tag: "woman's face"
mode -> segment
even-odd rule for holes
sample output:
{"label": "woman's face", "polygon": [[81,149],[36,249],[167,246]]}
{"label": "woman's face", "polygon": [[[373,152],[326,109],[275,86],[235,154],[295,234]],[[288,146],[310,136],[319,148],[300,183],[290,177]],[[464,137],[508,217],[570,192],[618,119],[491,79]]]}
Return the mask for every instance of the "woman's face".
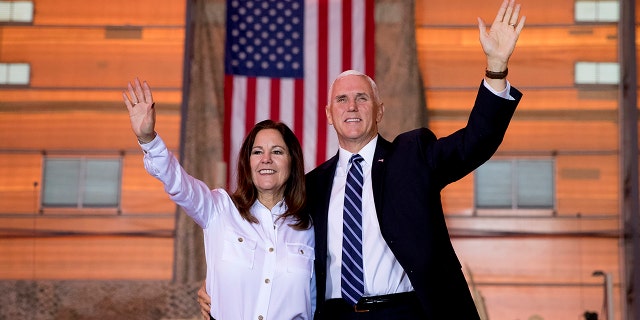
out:
{"label": "woman's face", "polygon": [[290,175],[291,167],[291,157],[288,149],[280,132],[274,129],[263,129],[257,133],[251,152],[250,161],[252,180],[257,189],[259,194],[271,194],[279,197],[283,196],[285,185]]}

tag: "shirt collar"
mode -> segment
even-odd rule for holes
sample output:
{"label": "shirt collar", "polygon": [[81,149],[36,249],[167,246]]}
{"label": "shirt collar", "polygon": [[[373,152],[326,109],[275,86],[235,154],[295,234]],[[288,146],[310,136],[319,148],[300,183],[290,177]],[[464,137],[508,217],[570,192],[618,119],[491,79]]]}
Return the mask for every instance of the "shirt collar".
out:
{"label": "shirt collar", "polygon": [[[369,167],[373,160],[376,146],[378,138],[377,134],[373,139],[366,144],[362,149],[357,152],[364,159],[361,163],[363,169]],[[349,161],[353,153],[349,152],[341,147],[339,149],[339,156],[338,167],[345,172],[349,169]]]}
{"label": "shirt collar", "polygon": [[284,199],[281,200],[270,210],[265,206],[258,200],[256,199],[250,210],[250,211],[259,210],[265,210],[271,212],[272,215],[280,215],[284,213],[288,208]]}

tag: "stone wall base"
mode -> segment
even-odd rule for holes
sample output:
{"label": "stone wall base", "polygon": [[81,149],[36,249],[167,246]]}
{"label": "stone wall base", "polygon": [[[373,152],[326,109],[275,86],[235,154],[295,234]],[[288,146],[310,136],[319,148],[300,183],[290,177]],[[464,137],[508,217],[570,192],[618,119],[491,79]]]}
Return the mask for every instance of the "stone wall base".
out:
{"label": "stone wall base", "polygon": [[157,320],[200,319],[199,306],[197,302],[197,292],[202,282],[187,284],[178,284],[167,281],[56,281],[2,280],[0,284],[0,320],[46,320],[53,319],[76,320],[133,319],[137,320],[152,319]]}

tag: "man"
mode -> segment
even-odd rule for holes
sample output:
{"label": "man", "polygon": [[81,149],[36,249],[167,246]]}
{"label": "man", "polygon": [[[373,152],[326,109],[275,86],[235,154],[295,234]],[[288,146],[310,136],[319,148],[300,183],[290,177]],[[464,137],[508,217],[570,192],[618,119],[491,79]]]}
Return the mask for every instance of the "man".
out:
{"label": "man", "polygon": [[[520,7],[511,0],[504,0],[489,31],[482,19],[478,18],[481,44],[487,58],[486,72],[466,127],[438,140],[430,130],[423,128],[401,134],[391,143],[378,135],[378,122],[382,120],[384,109],[375,83],[367,76],[354,71],[347,71],[338,76],[331,86],[326,113],[328,121],[336,130],[340,147],[338,154],[307,174],[307,207],[313,219],[316,233],[316,258],[317,300],[316,319],[480,319],[449,237],[439,194],[445,186],[467,175],[489,159],[499,146],[522,94],[506,81],[508,62],[526,19],[519,17]],[[199,296],[203,311],[208,310],[205,291],[200,289]],[[343,244],[349,244],[350,248],[343,252]]]}

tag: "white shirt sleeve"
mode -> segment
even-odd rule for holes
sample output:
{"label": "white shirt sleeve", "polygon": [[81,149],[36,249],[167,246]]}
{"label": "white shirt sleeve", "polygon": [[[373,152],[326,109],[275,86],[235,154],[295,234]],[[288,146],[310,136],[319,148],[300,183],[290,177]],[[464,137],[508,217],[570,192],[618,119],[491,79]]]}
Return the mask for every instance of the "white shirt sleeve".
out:
{"label": "white shirt sleeve", "polygon": [[167,147],[159,135],[157,135],[151,142],[140,145],[144,153],[144,164],[145,168],[148,173],[162,182],[166,192],[175,203],[183,208],[188,215],[203,229],[207,227],[211,217],[211,213],[216,212],[211,208],[215,202],[213,199],[213,193],[205,183],[189,175],[181,166],[179,162]]}
{"label": "white shirt sleeve", "polygon": [[497,91],[490,86],[487,82],[485,78],[483,81],[484,86],[494,94],[505,99],[512,100],[516,100],[510,94],[510,84],[508,80],[507,81],[506,88],[501,91]]}

